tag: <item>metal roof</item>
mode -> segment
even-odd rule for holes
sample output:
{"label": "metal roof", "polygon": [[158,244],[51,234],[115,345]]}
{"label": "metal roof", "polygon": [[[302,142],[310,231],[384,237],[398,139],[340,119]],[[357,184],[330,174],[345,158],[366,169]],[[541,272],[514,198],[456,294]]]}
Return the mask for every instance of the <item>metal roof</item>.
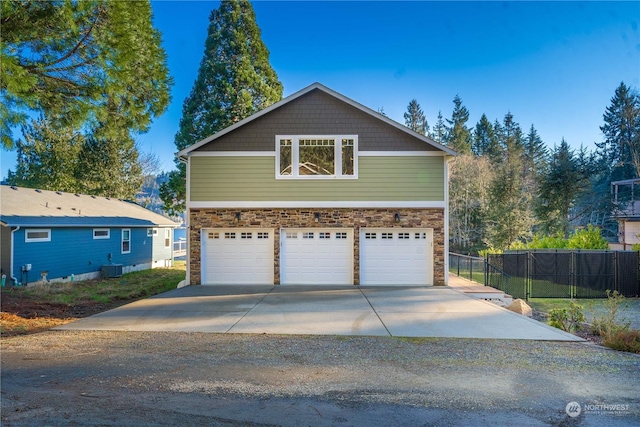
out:
{"label": "metal roof", "polygon": [[416,132],[385,116],[321,84],[316,82],[303,89],[240,121],[176,153],[177,157],[182,160],[186,160],[187,155],[193,151],[214,140],[290,102],[314,90],[320,90],[362,111],[402,131],[407,133],[444,152],[453,156],[458,155],[455,151],[439,143],[428,137]]}
{"label": "metal roof", "polygon": [[0,223],[7,226],[40,227],[153,227],[161,226],[172,227],[178,227],[177,223],[163,216],[142,207],[133,202],[112,198],[85,195],[2,185],[0,189]]}

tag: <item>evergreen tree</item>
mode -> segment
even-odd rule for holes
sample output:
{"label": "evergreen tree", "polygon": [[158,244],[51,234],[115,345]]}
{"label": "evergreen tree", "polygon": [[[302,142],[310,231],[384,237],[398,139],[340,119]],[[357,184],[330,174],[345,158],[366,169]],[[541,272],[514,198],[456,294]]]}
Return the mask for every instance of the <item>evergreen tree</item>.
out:
{"label": "evergreen tree", "polygon": [[7,181],[11,185],[55,191],[78,192],[75,179],[77,164],[84,141],[83,135],[68,128],[55,128],[44,117],[40,118],[22,126],[23,139],[16,140],[17,152],[17,164],[15,172],[9,171]]}
{"label": "evergreen tree", "polygon": [[627,87],[623,81],[616,90],[610,106],[606,110],[603,116],[605,124],[600,128],[605,137],[605,142],[595,144],[601,150],[603,155],[609,162],[611,181],[640,177],[640,95],[634,90]]}
{"label": "evergreen tree", "polygon": [[576,200],[580,194],[588,186],[588,172],[563,137],[560,146],[555,147],[550,157],[548,169],[541,177],[537,196],[539,201],[536,212],[541,224],[542,231],[548,234],[560,233],[564,236],[568,236],[570,231],[570,212]]}
{"label": "evergreen tree", "polygon": [[[14,144],[10,127],[28,122],[28,111],[40,112],[57,127],[76,129],[83,127],[96,127],[112,119],[107,103],[117,101],[122,124],[130,132],[147,131],[153,117],[160,115],[168,107],[170,79],[159,33],[152,25],[150,1],[127,2],[91,0],[79,1],[38,1],[2,0],[1,4],[0,23],[2,30],[0,34],[0,96],[0,131],[4,148],[11,148]],[[120,135],[122,130],[115,130],[112,136]]]}
{"label": "evergreen tree", "polygon": [[441,111],[439,109],[436,123],[432,130],[431,136],[433,140],[441,144],[446,144],[446,138],[447,130],[445,122]]}
{"label": "evergreen tree", "polygon": [[469,128],[466,127],[466,123],[469,118],[469,113],[467,108],[462,105],[462,100],[457,94],[454,99],[454,108],[451,120],[447,119],[449,126],[447,136],[447,145],[456,151],[461,154],[467,154],[471,152],[471,134]]}
{"label": "evergreen tree", "polygon": [[548,154],[548,149],[538,134],[533,124],[532,124],[529,131],[524,140],[525,162],[526,174],[535,178],[539,175],[539,173],[545,169],[546,162]]}
{"label": "evergreen tree", "polygon": [[515,242],[526,239],[530,236],[534,222],[531,204],[532,195],[525,190],[523,175],[523,161],[524,147],[520,126],[513,120],[513,116],[510,112],[505,116],[502,126],[498,123],[493,126],[503,151],[502,158],[493,163],[495,175],[489,189],[485,241],[489,247],[497,249],[505,249]]}
{"label": "evergreen tree", "polygon": [[[175,137],[176,147],[181,150],[233,124],[281,99],[283,87],[269,63],[269,52],[262,40],[260,30],[256,23],[254,10],[247,0],[223,0],[217,10],[212,11],[204,53],[194,85],[189,96],[185,99],[178,131]],[[185,186],[186,172],[185,165],[176,161],[178,170],[171,172],[169,179],[161,188],[161,197],[165,204],[166,210],[171,214],[179,213],[185,210],[186,190]]]}
{"label": "evergreen tree", "polygon": [[485,114],[483,114],[480,120],[476,125],[473,135],[473,141],[472,152],[478,156],[488,155],[490,157],[496,157],[500,151],[498,145],[497,147],[498,142],[492,125]]}
{"label": "evergreen tree", "polygon": [[419,104],[416,99],[412,99],[407,107],[407,111],[408,112],[404,113],[405,125],[410,129],[414,131],[423,135],[428,135],[429,130],[429,126],[424,114]]}

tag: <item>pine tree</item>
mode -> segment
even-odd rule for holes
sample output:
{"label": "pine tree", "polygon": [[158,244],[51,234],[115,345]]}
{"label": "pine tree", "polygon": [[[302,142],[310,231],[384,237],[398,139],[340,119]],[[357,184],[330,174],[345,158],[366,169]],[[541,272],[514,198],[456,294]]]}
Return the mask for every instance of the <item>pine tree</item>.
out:
{"label": "pine tree", "polygon": [[49,121],[42,117],[22,126],[23,138],[16,141],[17,151],[17,163],[15,172],[9,171],[7,181],[11,185],[55,191],[78,192],[75,178],[77,165],[84,141],[83,135],[68,128],[55,128]]}
{"label": "pine tree", "polygon": [[487,217],[485,241],[489,247],[497,249],[505,249],[518,240],[526,239],[530,236],[534,222],[531,204],[532,195],[526,191],[523,176],[523,161],[524,147],[520,126],[513,120],[513,116],[510,112],[505,115],[502,126],[497,122],[493,125],[500,144],[503,149],[502,157],[493,162],[495,175],[489,189]]}
{"label": "pine tree", "polygon": [[537,195],[539,201],[536,212],[541,224],[541,230],[546,233],[551,234],[559,233],[566,237],[570,230],[570,212],[576,200],[580,194],[589,185],[589,177],[588,172],[563,137],[560,146],[555,147],[550,157],[547,171],[542,175]]}
{"label": "pine tree", "polygon": [[608,159],[611,172],[611,181],[640,177],[640,95],[634,90],[627,87],[623,81],[616,90],[610,106],[606,110],[603,116],[605,124],[600,128],[605,137],[605,142],[595,144],[602,152],[604,157]]}
{"label": "pine tree", "polygon": [[471,152],[471,134],[469,128],[466,127],[466,123],[469,118],[469,112],[467,108],[462,105],[462,100],[457,94],[454,99],[454,108],[451,120],[447,119],[449,126],[447,136],[447,145],[460,154],[467,154]]}
{"label": "pine tree", "polygon": [[412,99],[407,107],[407,111],[408,112],[404,113],[405,125],[410,129],[414,131],[423,135],[428,135],[429,131],[429,126],[424,114],[419,104],[416,99]]}
{"label": "pine tree", "polygon": [[473,153],[479,156],[487,155],[491,157],[496,156],[499,152],[497,145],[497,141],[492,124],[489,121],[486,115],[484,113],[478,123],[476,124],[473,136],[473,144],[472,149]]}
{"label": "pine tree", "polygon": [[529,131],[524,140],[525,162],[527,173],[535,178],[540,172],[544,170],[548,154],[548,149],[538,134],[533,124],[532,124]]}
{"label": "pine tree", "polygon": [[[76,129],[83,127],[96,127],[112,118],[106,104],[118,100],[121,123],[130,132],[147,131],[153,117],[163,114],[169,103],[171,83],[159,32],[152,26],[150,1],[127,2],[91,0],[77,1],[45,1],[31,2],[15,0],[2,0],[1,5],[0,61],[2,65],[0,75],[0,131],[4,148],[11,148],[14,143],[10,128],[29,122],[27,112],[38,112],[57,127]],[[116,129],[114,136],[121,132]]]}
{"label": "pine tree", "polygon": [[432,139],[441,144],[446,144],[446,138],[447,130],[444,118],[441,111],[439,109],[437,119],[435,126],[432,129],[431,135]]}
{"label": "pine tree", "polygon": [[[217,10],[212,11],[204,53],[196,80],[189,96],[185,99],[178,131],[175,137],[176,147],[181,150],[235,123],[281,99],[283,87],[269,63],[269,52],[262,40],[260,30],[256,23],[254,10],[247,0],[223,0]],[[169,181],[161,186],[161,197],[165,204],[166,210],[171,214],[183,212],[185,208],[186,194],[185,182],[186,176],[185,165],[176,161],[178,170],[171,172]]]}

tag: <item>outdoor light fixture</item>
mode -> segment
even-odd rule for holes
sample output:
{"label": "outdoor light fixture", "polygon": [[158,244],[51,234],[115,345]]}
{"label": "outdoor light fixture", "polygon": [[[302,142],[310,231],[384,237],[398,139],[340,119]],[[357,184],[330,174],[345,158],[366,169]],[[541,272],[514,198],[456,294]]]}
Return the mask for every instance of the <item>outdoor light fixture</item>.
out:
{"label": "outdoor light fixture", "polygon": [[399,223],[400,221],[400,215],[397,211],[394,216],[394,219],[396,223]]}
{"label": "outdoor light fixture", "polygon": [[315,212],[314,215],[314,220],[315,222],[319,222],[320,217],[320,213],[319,212]]}
{"label": "outdoor light fixture", "polygon": [[241,218],[241,214],[240,212],[236,212],[235,217],[235,222],[238,222]]}

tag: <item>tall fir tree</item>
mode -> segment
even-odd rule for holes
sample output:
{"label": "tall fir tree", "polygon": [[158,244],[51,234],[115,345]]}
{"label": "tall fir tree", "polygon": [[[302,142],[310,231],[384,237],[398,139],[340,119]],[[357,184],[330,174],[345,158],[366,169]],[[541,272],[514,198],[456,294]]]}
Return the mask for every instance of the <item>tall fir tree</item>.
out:
{"label": "tall fir tree", "polygon": [[441,111],[439,109],[436,122],[433,128],[430,137],[435,141],[441,144],[446,144],[446,137],[447,131],[446,124]]}
{"label": "tall fir tree", "polygon": [[[269,62],[269,51],[261,39],[261,32],[256,22],[253,6],[247,0],[223,0],[217,10],[212,11],[204,53],[193,88],[184,102],[179,128],[175,138],[176,147],[181,150],[235,123],[281,99],[283,88]],[[170,214],[176,214],[184,211],[186,196],[186,169],[184,164],[176,161],[177,171],[172,171],[168,181],[162,185],[160,194],[166,209]]]}
{"label": "tall fir tree", "polygon": [[51,122],[42,117],[22,126],[23,138],[16,140],[17,154],[17,163],[15,172],[9,171],[7,181],[10,185],[56,191],[79,192],[76,183],[76,171],[80,153],[84,144],[84,135],[69,128],[55,128]]}
{"label": "tall fir tree", "polygon": [[412,99],[407,108],[407,112],[404,113],[405,125],[410,129],[414,131],[423,135],[429,135],[429,126],[426,118],[419,104],[416,99]]}
{"label": "tall fir tree", "polygon": [[636,90],[628,87],[622,82],[616,90],[610,106],[606,110],[603,116],[604,124],[600,128],[606,139],[601,143],[596,144],[605,158],[609,160],[611,181],[640,177],[640,96]]}
{"label": "tall fir tree", "polygon": [[500,152],[497,139],[492,125],[485,114],[483,114],[475,127],[473,134],[473,140],[472,151],[475,155],[480,156],[486,155],[492,157],[496,155]]}
{"label": "tall fir tree", "polygon": [[[163,113],[169,104],[171,80],[166,63],[166,54],[162,47],[160,33],[153,27],[150,1],[125,2],[92,0],[76,1],[38,1],[2,0],[1,4],[0,63],[0,94],[3,100],[0,104],[0,131],[3,146],[10,149],[13,145],[12,126],[28,123],[29,111],[43,114],[54,126],[74,129],[99,126],[112,118],[106,104],[118,98],[120,106],[118,112],[127,121],[123,123],[129,132],[142,132],[147,130],[153,118]],[[117,129],[112,136],[116,136],[121,132]]]}
{"label": "tall fir tree", "polygon": [[457,94],[454,99],[454,107],[451,120],[447,119],[448,124],[447,141],[447,145],[456,151],[461,154],[467,154],[471,153],[471,133],[466,124],[469,118],[469,112],[467,108],[462,105],[462,100]]}
{"label": "tall fir tree", "polygon": [[559,146],[556,146],[550,156],[548,168],[541,177],[537,193],[538,201],[536,208],[536,213],[540,223],[541,231],[548,234],[561,234],[565,237],[569,236],[571,219],[570,212],[579,195],[589,185],[589,176],[585,166],[570,148],[564,137]]}
{"label": "tall fir tree", "polygon": [[533,209],[531,205],[532,195],[525,190],[523,175],[523,168],[524,146],[520,126],[514,120],[513,116],[510,112],[505,115],[502,125],[496,124],[494,128],[503,149],[502,159],[496,159],[493,164],[495,174],[489,190],[485,241],[489,247],[497,249],[505,249],[515,242],[530,237],[534,223]]}

